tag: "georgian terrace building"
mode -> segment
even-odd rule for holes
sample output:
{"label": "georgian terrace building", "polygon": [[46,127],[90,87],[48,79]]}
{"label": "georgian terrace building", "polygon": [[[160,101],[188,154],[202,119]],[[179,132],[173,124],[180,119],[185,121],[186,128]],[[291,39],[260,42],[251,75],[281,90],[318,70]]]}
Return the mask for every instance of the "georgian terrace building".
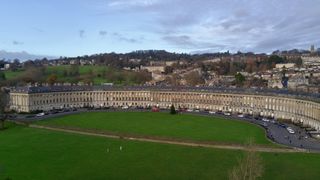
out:
{"label": "georgian terrace building", "polygon": [[149,86],[127,87],[101,86],[53,86],[51,87],[21,87],[13,88],[10,92],[10,109],[20,112],[30,112],[38,110],[42,110],[46,111],[54,109],[89,107],[118,107],[122,106],[143,107],[157,106],[161,108],[169,108],[172,104],[176,107],[191,109],[195,109],[215,111],[220,111],[264,116],[291,120],[295,122],[300,122],[320,130],[320,96],[308,96],[296,95],[281,91],[270,91],[246,89],[201,88],[183,87],[161,87]]}

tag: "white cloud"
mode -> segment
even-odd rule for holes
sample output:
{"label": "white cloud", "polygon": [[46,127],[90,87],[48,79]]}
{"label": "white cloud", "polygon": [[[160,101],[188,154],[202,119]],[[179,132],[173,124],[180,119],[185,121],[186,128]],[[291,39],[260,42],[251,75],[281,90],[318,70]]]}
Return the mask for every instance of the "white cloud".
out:
{"label": "white cloud", "polygon": [[110,2],[108,4],[109,7],[114,7],[119,8],[119,7],[123,8],[123,7],[140,6],[145,7],[153,5],[159,1],[157,0],[118,0]]}

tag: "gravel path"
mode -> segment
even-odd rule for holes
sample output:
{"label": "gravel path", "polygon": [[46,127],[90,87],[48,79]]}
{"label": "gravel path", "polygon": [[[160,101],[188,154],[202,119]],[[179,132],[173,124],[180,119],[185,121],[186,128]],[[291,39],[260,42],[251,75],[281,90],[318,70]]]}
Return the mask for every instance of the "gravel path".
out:
{"label": "gravel path", "polygon": [[294,153],[301,152],[305,153],[308,152],[307,150],[295,148],[284,148],[266,147],[254,146],[249,148],[249,147],[242,145],[229,145],[216,143],[212,144],[199,142],[192,142],[177,140],[172,140],[162,139],[154,137],[141,137],[126,135],[116,135],[111,133],[103,132],[94,132],[83,130],[55,127],[35,125],[30,123],[29,127],[34,128],[62,132],[91,136],[102,137],[106,138],[121,139],[133,141],[150,142],[154,143],[169,144],[186,146],[195,147],[213,148],[217,149],[221,149],[240,150],[247,151],[252,150],[260,152],[264,152],[287,153]]}

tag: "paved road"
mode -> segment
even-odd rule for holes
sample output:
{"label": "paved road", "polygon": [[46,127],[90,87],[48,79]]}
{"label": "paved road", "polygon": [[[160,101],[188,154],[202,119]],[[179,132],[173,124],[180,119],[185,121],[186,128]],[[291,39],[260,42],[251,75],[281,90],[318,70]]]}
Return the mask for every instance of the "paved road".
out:
{"label": "paved road", "polygon": [[[274,142],[286,146],[300,148],[315,152],[320,152],[320,140],[310,137],[305,130],[299,127],[292,124],[283,123],[285,126],[290,127],[295,131],[295,134],[290,134],[285,127],[280,126],[279,123],[265,122],[261,120],[257,120],[253,118],[240,118],[236,116],[227,116],[223,115],[215,114],[212,115],[205,112],[199,112],[198,114],[200,114],[206,116],[213,116],[224,117],[230,119],[244,121],[258,125],[265,129],[267,137]],[[190,114],[196,114],[195,112]]]}
{"label": "paved road", "polygon": [[[289,134],[286,128],[282,127],[277,123],[268,122],[264,122],[260,120],[256,120],[252,118],[240,118],[236,116],[227,116],[220,114],[210,114],[207,112],[185,112],[183,113],[190,114],[200,115],[212,117],[214,116],[217,117],[224,117],[228,119],[240,121],[244,121],[258,125],[266,130],[266,136],[271,140],[276,143],[291,147],[304,149],[309,151],[316,152],[320,152],[320,140],[315,139],[309,136],[308,135],[305,130],[299,127],[292,124],[284,124],[290,127],[297,133],[293,134]],[[127,111],[133,111],[150,112],[150,110],[142,109],[136,110],[138,109],[133,109],[125,110],[119,109],[97,110],[78,109],[77,111],[63,112],[55,114],[51,114],[41,117],[36,117],[26,118],[26,115],[18,115],[15,121],[19,121],[30,122],[37,121],[53,117],[65,116],[66,115],[93,111],[98,112]]]}

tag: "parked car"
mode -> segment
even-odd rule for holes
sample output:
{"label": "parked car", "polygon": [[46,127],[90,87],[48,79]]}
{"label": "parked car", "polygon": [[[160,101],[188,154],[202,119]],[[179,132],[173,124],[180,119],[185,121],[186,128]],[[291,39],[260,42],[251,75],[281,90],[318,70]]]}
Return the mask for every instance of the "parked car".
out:
{"label": "parked car", "polygon": [[159,112],[161,110],[157,107],[153,107],[152,110],[152,112]]}
{"label": "parked car", "polygon": [[267,122],[271,121],[270,120],[266,118],[262,118],[262,121]]}
{"label": "parked car", "polygon": [[285,128],[287,129],[287,130],[290,134],[294,134],[296,132],[290,127]]}
{"label": "parked car", "polygon": [[231,116],[231,113],[227,112],[225,112],[224,115],[227,116]]}
{"label": "parked car", "polygon": [[35,115],[27,115],[26,118],[31,118],[35,117]]}
{"label": "parked car", "polygon": [[238,114],[239,119],[240,118],[244,118],[244,115],[242,114]]}
{"label": "parked car", "polygon": [[18,116],[14,114],[10,114],[8,117],[11,119],[14,119]]}
{"label": "parked car", "polygon": [[63,112],[70,112],[70,109],[63,109]]}
{"label": "parked car", "polygon": [[123,106],[122,109],[129,109],[129,107],[127,106]]}
{"label": "parked car", "polygon": [[37,117],[41,117],[45,115],[45,113],[43,112],[41,113],[39,113],[35,116]]}
{"label": "parked car", "polygon": [[214,111],[209,111],[209,114],[216,114],[216,112]]}
{"label": "parked car", "polygon": [[284,124],[280,123],[279,126],[284,128],[288,127]]}
{"label": "parked car", "polygon": [[216,114],[223,114],[222,111],[217,111]]}
{"label": "parked car", "polygon": [[56,114],[60,112],[57,110],[51,110],[50,113],[52,114]]}

